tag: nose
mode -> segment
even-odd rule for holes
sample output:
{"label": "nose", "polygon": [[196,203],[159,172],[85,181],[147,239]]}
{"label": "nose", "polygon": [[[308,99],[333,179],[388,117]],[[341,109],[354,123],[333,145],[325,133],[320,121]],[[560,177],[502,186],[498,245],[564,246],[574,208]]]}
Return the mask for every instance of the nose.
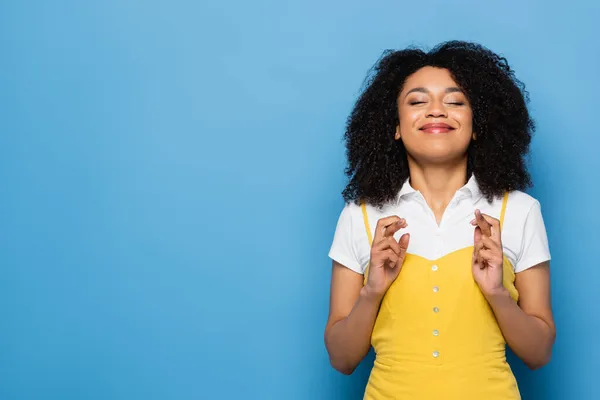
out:
{"label": "nose", "polygon": [[447,112],[445,107],[444,106],[442,101],[431,101],[430,106],[427,111],[427,117],[438,118],[443,117],[447,117]]}

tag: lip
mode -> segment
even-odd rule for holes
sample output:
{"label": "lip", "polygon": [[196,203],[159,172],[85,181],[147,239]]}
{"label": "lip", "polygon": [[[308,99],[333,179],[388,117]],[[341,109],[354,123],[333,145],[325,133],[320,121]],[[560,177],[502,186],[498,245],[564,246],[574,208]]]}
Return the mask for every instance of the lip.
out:
{"label": "lip", "polygon": [[447,133],[453,130],[454,130],[454,128],[447,124],[443,123],[429,123],[424,125],[419,129],[422,131],[426,133],[436,134],[437,133]]}

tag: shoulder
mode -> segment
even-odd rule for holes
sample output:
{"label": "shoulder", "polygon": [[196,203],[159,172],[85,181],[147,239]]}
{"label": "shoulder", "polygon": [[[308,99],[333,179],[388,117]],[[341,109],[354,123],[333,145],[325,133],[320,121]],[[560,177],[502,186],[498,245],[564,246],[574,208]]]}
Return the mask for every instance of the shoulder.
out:
{"label": "shoulder", "polygon": [[363,208],[362,204],[358,204],[353,202],[346,202],[341,210],[339,217],[338,224],[343,224],[345,228],[350,229],[357,227],[359,222],[362,222],[363,216]]}
{"label": "shoulder", "polygon": [[[329,254],[330,258],[358,273],[363,273],[367,263],[370,249],[369,246],[367,232],[365,224],[363,206],[352,202],[346,202],[340,212]],[[370,206],[366,206],[365,210]]]}
{"label": "shoulder", "polygon": [[538,199],[524,192],[516,190],[509,193],[508,200],[506,205],[505,220],[507,227],[513,227],[522,230],[525,225],[533,219],[541,219],[541,205]]}
{"label": "shoulder", "polygon": [[513,191],[509,195],[506,207],[505,219],[502,231],[503,241],[507,246],[514,258],[514,263],[516,272],[522,271],[540,262],[550,260],[550,255],[545,225],[542,214],[540,201],[529,194],[519,191]]}
{"label": "shoulder", "polygon": [[532,196],[524,192],[517,190],[510,192],[508,197],[507,208],[510,207],[516,211],[523,211],[528,212],[533,207],[541,205],[538,200]]}
{"label": "shoulder", "polygon": [[362,203],[358,204],[351,202],[345,204],[340,213],[340,220],[341,220],[348,224],[352,224],[354,229],[358,229],[358,232],[366,234],[367,229],[373,230],[377,224],[378,220],[387,216],[393,215],[395,211],[393,205],[387,204],[381,207],[376,207],[367,203]]}
{"label": "shoulder", "polygon": [[476,206],[486,213],[493,217],[500,219],[502,218],[502,212],[504,206],[504,227],[510,229],[516,226],[522,225],[531,209],[539,205],[539,201],[527,193],[516,190],[508,193],[508,196],[496,196],[490,201],[482,197],[477,203]]}
{"label": "shoulder", "polygon": [[[541,214],[541,209],[540,202],[535,198],[529,194],[518,190],[509,192],[504,217],[503,232],[514,238],[520,238],[522,241],[523,230],[529,218],[530,214]],[[500,209],[504,199],[503,197],[495,199],[495,203],[499,206],[496,208]]]}

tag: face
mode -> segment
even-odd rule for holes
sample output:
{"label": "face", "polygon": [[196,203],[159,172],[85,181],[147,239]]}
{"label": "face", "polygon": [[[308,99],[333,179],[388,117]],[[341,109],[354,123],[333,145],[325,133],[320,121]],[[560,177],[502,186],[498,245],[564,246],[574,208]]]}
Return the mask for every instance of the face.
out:
{"label": "face", "polygon": [[402,141],[410,158],[422,163],[430,163],[440,164],[452,162],[466,158],[466,151],[473,137],[472,120],[472,110],[466,96],[452,78],[449,70],[433,67],[423,67],[408,77],[398,98],[399,125],[397,126],[395,138]]}

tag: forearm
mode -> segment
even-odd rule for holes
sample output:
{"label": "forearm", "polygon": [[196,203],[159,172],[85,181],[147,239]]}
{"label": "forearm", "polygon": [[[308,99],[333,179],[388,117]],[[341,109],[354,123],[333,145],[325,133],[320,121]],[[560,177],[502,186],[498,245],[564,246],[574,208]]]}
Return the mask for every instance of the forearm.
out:
{"label": "forearm", "polygon": [[541,367],[548,363],[550,359],[555,336],[554,328],[542,319],[536,316],[526,314],[510,296],[507,290],[489,297],[486,297],[495,315],[503,335],[507,343],[516,355],[531,369],[536,369]]}
{"label": "forearm", "polygon": [[370,341],[372,332],[382,298],[370,294],[363,288],[352,310],[348,316],[334,323],[327,331],[325,337],[326,345],[332,366],[337,370],[345,374],[351,374],[361,361],[367,354],[370,348]]}

